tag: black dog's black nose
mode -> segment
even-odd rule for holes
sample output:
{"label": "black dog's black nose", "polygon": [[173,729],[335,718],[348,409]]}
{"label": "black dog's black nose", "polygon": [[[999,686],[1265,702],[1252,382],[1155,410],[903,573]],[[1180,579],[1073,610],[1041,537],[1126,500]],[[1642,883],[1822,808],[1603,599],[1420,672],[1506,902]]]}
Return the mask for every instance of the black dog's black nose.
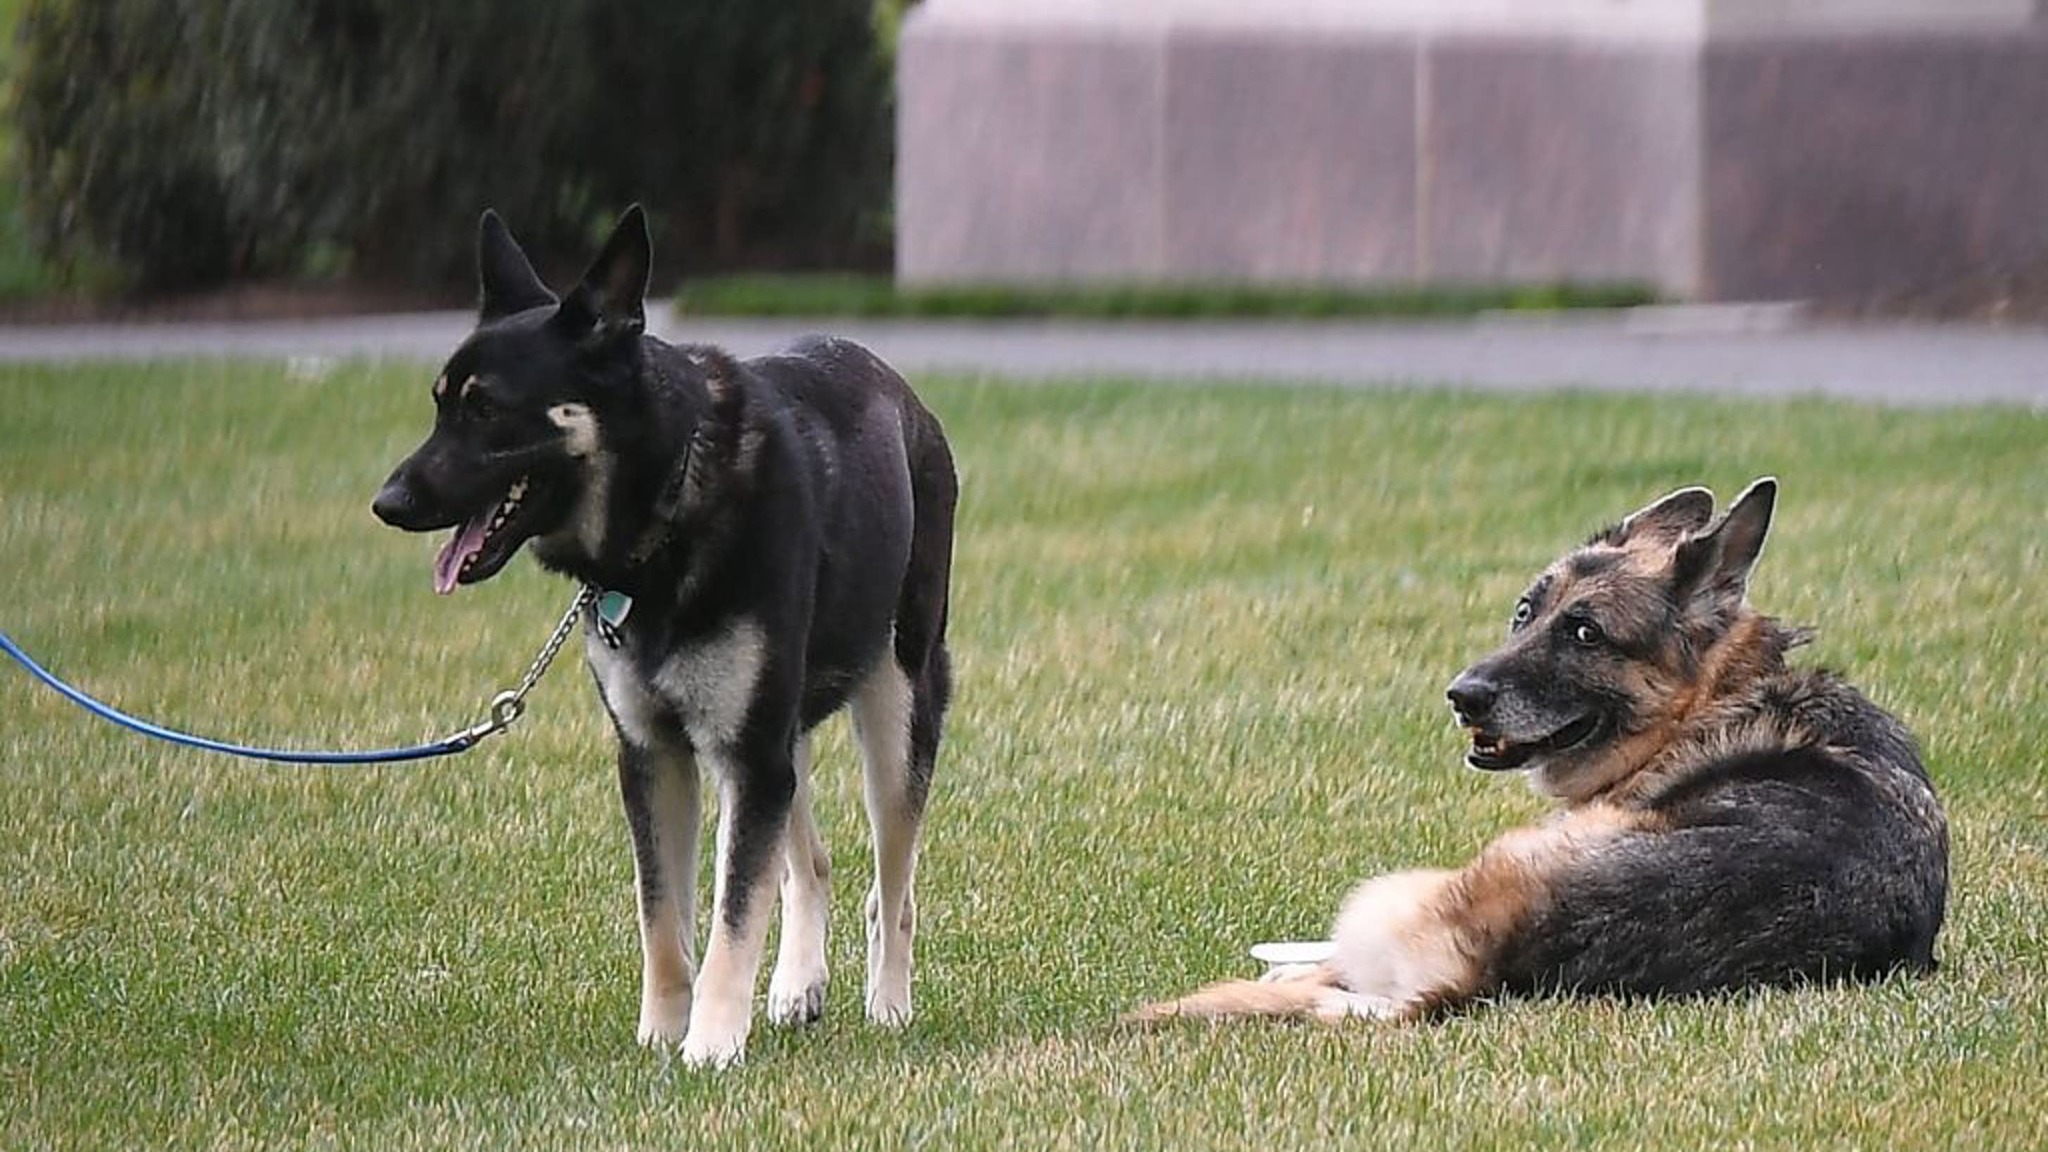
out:
{"label": "black dog's black nose", "polygon": [[418,518],[411,490],[407,485],[395,478],[386,483],[374,499],[371,507],[374,514],[385,523],[394,527],[410,529]]}
{"label": "black dog's black nose", "polygon": [[1448,688],[1447,695],[1461,723],[1469,726],[1477,724],[1489,714],[1498,696],[1497,685],[1485,678],[1468,672],[1458,677]]}

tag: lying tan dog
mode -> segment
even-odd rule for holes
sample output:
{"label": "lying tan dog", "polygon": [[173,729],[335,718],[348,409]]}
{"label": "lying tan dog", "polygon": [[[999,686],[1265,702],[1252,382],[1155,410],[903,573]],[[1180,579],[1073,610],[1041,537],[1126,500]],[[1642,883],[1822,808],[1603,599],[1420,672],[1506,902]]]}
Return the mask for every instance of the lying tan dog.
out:
{"label": "lying tan dog", "polygon": [[1486,771],[1523,771],[1562,807],[1549,821],[1502,835],[1461,869],[1406,871],[1369,880],[1353,891],[1339,914],[1325,959],[1281,968],[1263,981],[1230,981],[1136,1011],[1132,1019],[1273,1017],[1415,1019],[1497,994],[1691,995],[1750,986],[1861,979],[1931,970],[1947,892],[1946,819],[1908,732],[1892,717],[1829,672],[1789,668],[1784,657],[1807,636],[1750,608],[1745,591],[1771,519],[1777,484],[1766,478],[1750,486],[1718,521],[1710,492],[1686,488],[1647,506],[1554,563],[1519,599],[1505,646],[1461,673],[1448,691],[1459,720],[1472,734],[1467,763]]}

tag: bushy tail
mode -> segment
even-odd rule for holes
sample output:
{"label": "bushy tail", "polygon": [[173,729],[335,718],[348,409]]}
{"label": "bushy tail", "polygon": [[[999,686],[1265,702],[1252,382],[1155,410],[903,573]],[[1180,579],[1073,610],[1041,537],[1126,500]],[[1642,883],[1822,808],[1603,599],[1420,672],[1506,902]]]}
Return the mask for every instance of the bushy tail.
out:
{"label": "bushy tail", "polygon": [[1180,998],[1144,1005],[1123,1017],[1125,1024],[1154,1027],[1180,1018],[1220,1022],[1251,1018],[1310,1019],[1330,1024],[1354,1016],[1376,1015],[1362,999],[1342,988],[1334,970],[1319,964],[1281,979],[1264,981],[1234,980],[1215,983]]}

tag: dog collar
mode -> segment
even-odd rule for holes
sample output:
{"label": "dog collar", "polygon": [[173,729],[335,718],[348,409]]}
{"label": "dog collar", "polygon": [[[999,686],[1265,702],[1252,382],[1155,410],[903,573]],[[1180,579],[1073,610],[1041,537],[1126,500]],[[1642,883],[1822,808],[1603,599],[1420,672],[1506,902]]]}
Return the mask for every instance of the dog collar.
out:
{"label": "dog collar", "polygon": [[666,481],[653,506],[651,520],[629,555],[631,566],[638,567],[645,564],[672,538],[687,490],[691,464],[698,435],[693,431],[681,459]]}

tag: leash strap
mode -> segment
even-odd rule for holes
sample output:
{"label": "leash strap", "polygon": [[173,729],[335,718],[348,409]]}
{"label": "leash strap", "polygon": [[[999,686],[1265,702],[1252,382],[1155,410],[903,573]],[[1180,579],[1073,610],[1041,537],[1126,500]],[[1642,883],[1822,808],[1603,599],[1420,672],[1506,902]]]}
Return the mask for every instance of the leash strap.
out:
{"label": "leash strap", "polygon": [[588,587],[581,589],[546,644],[532,662],[516,688],[498,694],[491,702],[487,715],[470,726],[430,743],[369,751],[304,751],[253,747],[177,731],[131,715],[98,700],[54,675],[23,651],[5,632],[0,632],[0,649],[27,669],[39,681],[93,715],[140,734],[187,747],[267,762],[336,766],[407,762],[465,752],[487,737],[508,728],[523,714],[525,699],[549,667],[595,594]]}

